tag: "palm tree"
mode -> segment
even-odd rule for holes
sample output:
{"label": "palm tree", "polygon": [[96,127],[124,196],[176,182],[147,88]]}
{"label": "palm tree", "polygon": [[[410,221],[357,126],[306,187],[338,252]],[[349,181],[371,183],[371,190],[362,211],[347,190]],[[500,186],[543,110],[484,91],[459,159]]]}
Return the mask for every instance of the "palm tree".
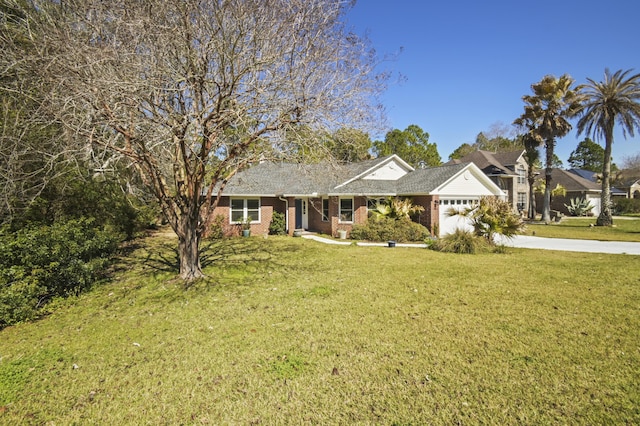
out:
{"label": "palm tree", "polygon": [[548,75],[539,82],[531,86],[534,94],[522,96],[525,103],[525,110],[522,116],[515,120],[514,124],[527,127],[536,133],[544,142],[546,151],[545,188],[542,221],[550,222],[551,177],[556,139],[564,136],[573,128],[567,119],[574,116],[581,105],[579,94],[571,88],[574,80],[566,74],[558,78]]}
{"label": "palm tree", "polygon": [[588,78],[588,83],[580,86],[577,89],[586,100],[579,111],[580,118],[577,124],[578,136],[584,131],[595,138],[600,139],[604,137],[605,143],[604,160],[601,180],[602,184],[601,203],[601,211],[595,223],[599,226],[609,226],[613,224],[611,204],[610,184],[612,147],[613,141],[614,126],[618,124],[622,127],[623,135],[626,139],[627,132],[633,138],[635,129],[640,129],[640,74],[627,76],[632,70],[623,71],[619,70],[612,74],[605,68],[604,81],[598,82]]}
{"label": "palm tree", "polygon": [[496,235],[501,235],[509,239],[524,231],[525,225],[520,215],[515,213],[510,202],[491,196],[482,196],[479,201],[471,206],[458,210],[452,207],[447,212],[447,216],[459,216],[469,218],[474,230],[475,235],[486,238],[489,244],[496,244]]}
{"label": "palm tree", "polygon": [[542,142],[542,141],[538,134],[533,130],[522,136],[525,151],[524,154],[524,159],[528,166],[527,175],[527,180],[529,187],[529,203],[527,215],[528,219],[535,219],[536,215],[536,203],[534,187],[537,170],[540,165],[540,154],[538,149]]}

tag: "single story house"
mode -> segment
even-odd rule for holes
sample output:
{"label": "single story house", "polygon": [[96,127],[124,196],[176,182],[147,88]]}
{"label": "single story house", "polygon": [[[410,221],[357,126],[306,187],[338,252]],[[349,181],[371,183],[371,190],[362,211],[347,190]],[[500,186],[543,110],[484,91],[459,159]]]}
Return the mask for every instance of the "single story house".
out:
{"label": "single story house", "polygon": [[[551,210],[557,210],[568,216],[569,212],[565,205],[570,205],[572,199],[585,199],[591,203],[594,207],[591,211],[594,216],[599,215],[601,210],[601,184],[585,178],[577,174],[567,170],[557,168],[553,168],[551,176],[552,179],[551,184],[553,190],[559,183],[566,191],[566,195],[562,196],[552,196],[550,206]],[[542,212],[543,202],[543,193],[536,193],[536,204],[538,212]],[[544,181],[546,175],[542,173],[538,176],[538,180]]]}
{"label": "single story house", "polygon": [[640,180],[636,177],[632,177],[622,181],[618,186],[625,194],[627,198],[640,199]]}
{"label": "single story house", "polygon": [[446,164],[455,164],[472,162],[486,174],[495,183],[503,190],[507,193],[508,199],[512,205],[514,210],[526,213],[528,210],[529,196],[529,186],[527,180],[528,165],[525,160],[524,155],[525,151],[521,150],[508,152],[493,152],[481,150],[477,150],[466,155],[460,159],[452,160]]}
{"label": "single story house", "polygon": [[356,163],[342,164],[298,164],[265,162],[251,166],[232,177],[224,188],[221,198],[214,215],[223,217],[223,221],[230,226],[239,228],[249,217],[252,234],[266,234],[275,211],[285,214],[287,231],[291,235],[296,230],[307,230],[336,236],[340,230],[349,232],[354,225],[366,223],[368,212],[380,200],[392,196],[411,198],[414,204],[423,206],[425,210],[418,218],[419,223],[427,227],[433,235],[442,236],[465,224],[459,222],[465,218],[445,214],[452,207],[459,209],[470,205],[483,196],[496,196],[505,199],[507,195],[473,163],[463,163],[416,170],[396,155]]}
{"label": "single story house", "polygon": [[[573,168],[568,171],[579,176],[597,183],[601,183],[599,181],[601,174],[592,171],[581,169],[577,169]],[[617,197],[628,198],[627,192],[616,187],[612,186],[610,187],[611,197]]]}

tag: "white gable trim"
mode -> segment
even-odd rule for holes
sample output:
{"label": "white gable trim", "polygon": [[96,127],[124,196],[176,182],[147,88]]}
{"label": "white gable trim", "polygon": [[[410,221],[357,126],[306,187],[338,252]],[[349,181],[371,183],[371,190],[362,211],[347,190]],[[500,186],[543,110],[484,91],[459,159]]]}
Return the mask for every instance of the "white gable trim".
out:
{"label": "white gable trim", "polygon": [[[344,182],[336,186],[335,189],[342,187],[350,183],[360,179],[387,180],[396,180],[415,169],[395,154],[393,154],[384,161],[372,167]],[[401,170],[397,173],[390,172],[391,164],[400,166]],[[378,176],[376,176],[376,172],[380,172]]]}
{"label": "white gable trim", "polygon": [[[469,179],[474,179],[480,182],[487,190],[490,194],[504,198],[506,197],[506,193],[501,189],[473,163],[470,163],[449,179],[430,192],[430,195],[449,195],[447,192],[447,187],[455,181],[461,178],[466,180]],[[470,196],[474,194],[466,194]]]}

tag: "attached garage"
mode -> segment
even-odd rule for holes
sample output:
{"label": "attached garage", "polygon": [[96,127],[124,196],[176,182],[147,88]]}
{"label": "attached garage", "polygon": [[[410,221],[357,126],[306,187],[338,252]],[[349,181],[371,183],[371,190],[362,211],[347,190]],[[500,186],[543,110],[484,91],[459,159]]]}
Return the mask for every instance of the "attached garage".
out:
{"label": "attached garage", "polygon": [[473,205],[478,199],[466,199],[444,198],[439,199],[440,206],[439,213],[439,224],[440,236],[446,235],[454,232],[458,228],[473,230],[467,218],[460,215],[453,215],[450,213],[454,210],[458,212],[462,211]]}
{"label": "attached garage", "polygon": [[473,205],[483,196],[496,196],[502,199],[506,199],[506,194],[478,168],[474,164],[470,164],[430,193],[439,196],[439,237],[452,233],[458,228],[473,230],[468,219],[459,215],[450,215],[451,210],[461,211]]}

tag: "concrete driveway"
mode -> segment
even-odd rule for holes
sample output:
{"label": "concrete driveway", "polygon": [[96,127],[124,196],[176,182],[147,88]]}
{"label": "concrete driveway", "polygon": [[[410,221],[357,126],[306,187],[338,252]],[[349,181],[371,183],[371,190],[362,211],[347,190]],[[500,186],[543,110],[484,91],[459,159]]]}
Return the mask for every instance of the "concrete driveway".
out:
{"label": "concrete driveway", "polygon": [[[640,242],[623,242],[569,239],[547,238],[528,236],[517,236],[511,239],[499,236],[496,240],[497,243],[510,247],[532,249],[537,249],[580,252],[620,254],[640,255]],[[327,244],[346,245],[352,245],[353,241],[336,240],[322,237],[314,234],[301,235],[304,238],[310,239]],[[426,244],[397,244],[397,247],[406,247],[425,248]],[[357,245],[362,246],[387,246],[387,243],[370,243],[358,242]]]}
{"label": "concrete driveway", "polygon": [[546,238],[520,235],[510,239],[502,237],[498,239],[498,243],[510,247],[533,249],[556,250],[565,251],[600,253],[640,255],[640,242],[624,242],[570,239]]}

